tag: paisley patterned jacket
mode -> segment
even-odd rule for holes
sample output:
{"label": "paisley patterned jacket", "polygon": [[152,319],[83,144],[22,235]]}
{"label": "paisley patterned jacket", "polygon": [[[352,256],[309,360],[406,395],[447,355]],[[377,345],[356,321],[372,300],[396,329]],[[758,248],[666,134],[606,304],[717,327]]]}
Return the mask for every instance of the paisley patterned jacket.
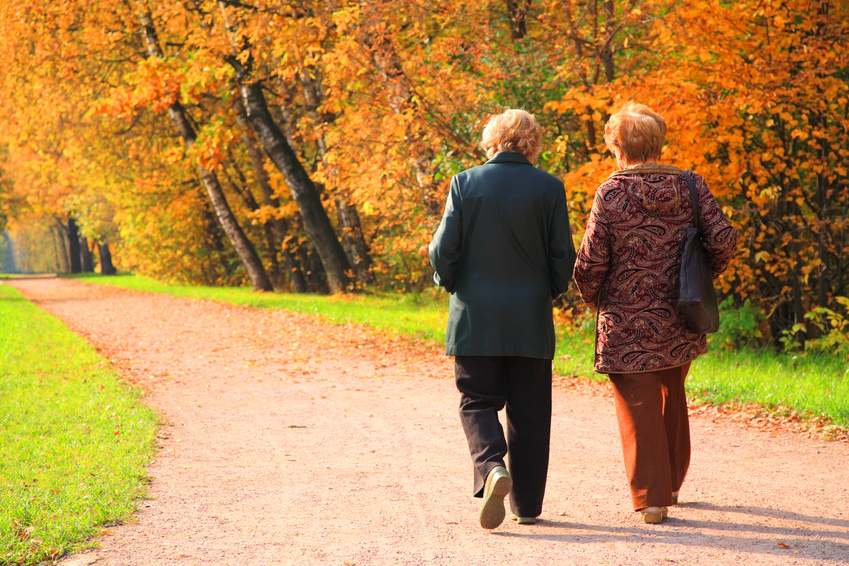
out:
{"label": "paisley patterned jacket", "polygon": [[[692,210],[687,183],[680,169],[668,165],[643,164],[614,172],[597,190],[574,270],[574,278],[584,302],[597,308],[595,355],[595,370],[600,373],[639,373],[680,366],[707,352],[706,337],[690,331],[676,308],[681,257],[686,229],[693,226]],[[730,224],[700,175],[695,174],[703,244],[715,276],[725,270],[736,251],[737,232]]]}

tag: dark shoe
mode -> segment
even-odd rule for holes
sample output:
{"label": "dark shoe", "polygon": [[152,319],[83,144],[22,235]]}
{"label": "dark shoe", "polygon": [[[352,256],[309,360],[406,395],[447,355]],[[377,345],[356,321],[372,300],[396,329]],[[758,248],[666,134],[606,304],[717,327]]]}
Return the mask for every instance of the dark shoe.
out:
{"label": "dark shoe", "polygon": [[512,487],[512,480],[509,474],[505,468],[498,466],[491,470],[486,479],[483,497],[483,503],[479,515],[479,520],[482,527],[486,529],[493,529],[499,526],[503,521],[506,514],[504,504],[504,499]]}
{"label": "dark shoe", "polygon": [[539,521],[537,517],[523,517],[512,515],[511,519],[517,522],[517,524],[535,524]]}

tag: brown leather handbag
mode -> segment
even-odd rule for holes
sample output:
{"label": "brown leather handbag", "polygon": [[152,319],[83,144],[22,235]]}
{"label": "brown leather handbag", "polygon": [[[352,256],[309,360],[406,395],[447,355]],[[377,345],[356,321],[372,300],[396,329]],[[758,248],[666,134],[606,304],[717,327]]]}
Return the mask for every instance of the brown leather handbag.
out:
{"label": "brown leather handbag", "polygon": [[690,329],[700,334],[716,333],[719,327],[719,314],[715,292],[713,287],[711,271],[701,239],[700,226],[700,209],[692,171],[685,170],[684,174],[688,187],[693,210],[694,227],[687,229],[681,263],[679,279],[679,294],[677,306]]}

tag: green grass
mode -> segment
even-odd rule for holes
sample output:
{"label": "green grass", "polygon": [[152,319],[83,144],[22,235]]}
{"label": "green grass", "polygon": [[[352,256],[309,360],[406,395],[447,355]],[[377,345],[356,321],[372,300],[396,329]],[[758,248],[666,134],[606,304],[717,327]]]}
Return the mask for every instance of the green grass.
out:
{"label": "green grass", "polygon": [[815,417],[822,416],[832,419],[834,423],[844,427],[849,426],[849,362],[844,358],[810,353],[806,356],[752,349],[739,351],[712,349],[708,355],[698,358],[691,369],[688,379],[688,391],[694,396],[718,405],[729,402],[761,404],[783,410],[795,410],[803,417]]}
{"label": "green grass", "polygon": [[16,290],[0,284],[0,564],[36,564],[92,545],[90,538],[108,526],[128,518],[145,492],[146,467],[150,460],[158,418],[139,402],[139,391],[128,387],[102,357],[60,322],[24,300]]}
{"label": "green grass", "polygon": [[[752,348],[733,351],[713,346],[709,336],[709,353],[698,358],[692,365],[687,378],[687,393],[693,399],[719,405],[727,403],[746,404],[757,404],[783,412],[795,409],[801,418],[823,416],[843,427],[849,427],[849,362],[844,358],[811,353],[804,355],[777,352],[770,350]],[[583,376],[598,380],[607,377],[593,372],[593,332],[592,327],[563,332],[558,341],[558,356],[555,360],[555,367],[561,374]]]}
{"label": "green grass", "polygon": [[[836,356],[780,354],[764,350],[732,351],[711,347],[709,355],[700,357],[692,366],[688,380],[688,392],[694,397],[717,405],[729,402],[752,403],[795,410],[802,415],[823,416],[842,426],[849,426],[849,362]],[[228,288],[173,286],[134,276],[75,276],[79,280],[186,297],[216,300],[259,308],[279,308],[317,315],[332,323],[361,323],[392,335],[403,335],[426,341],[442,342],[447,317],[447,294],[437,289],[418,295],[362,295],[328,296],[256,293],[246,288]],[[559,328],[554,367],[562,375],[575,375],[601,381],[607,377],[593,372],[593,324],[585,324],[579,329]]]}

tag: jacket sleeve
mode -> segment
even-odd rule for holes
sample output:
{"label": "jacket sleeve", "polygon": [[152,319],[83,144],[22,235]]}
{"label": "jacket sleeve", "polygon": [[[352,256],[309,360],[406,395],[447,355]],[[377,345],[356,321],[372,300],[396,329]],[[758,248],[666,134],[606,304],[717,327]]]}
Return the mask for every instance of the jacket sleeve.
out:
{"label": "jacket sleeve", "polygon": [[434,278],[436,285],[442,286],[450,293],[454,291],[460,268],[462,252],[462,220],[461,199],[456,175],[451,181],[450,188],[442,220],[428,248],[430,262],[435,271]]}
{"label": "jacket sleeve", "polygon": [[553,213],[552,222],[549,232],[549,268],[551,291],[552,298],[556,298],[566,290],[571,279],[576,257],[571,231],[564,188],[560,185]]}
{"label": "jacket sleeve", "polygon": [[593,204],[584,235],[578,252],[573,275],[583,301],[593,306],[597,306],[600,290],[607,276],[609,270],[611,254],[611,233],[609,225],[606,219],[602,199],[597,191]]}
{"label": "jacket sleeve", "polygon": [[700,211],[700,224],[703,244],[710,263],[710,267],[713,274],[717,275],[724,272],[736,253],[738,232],[727,219],[718,203],[708,188],[704,179],[696,174],[696,182]]}

